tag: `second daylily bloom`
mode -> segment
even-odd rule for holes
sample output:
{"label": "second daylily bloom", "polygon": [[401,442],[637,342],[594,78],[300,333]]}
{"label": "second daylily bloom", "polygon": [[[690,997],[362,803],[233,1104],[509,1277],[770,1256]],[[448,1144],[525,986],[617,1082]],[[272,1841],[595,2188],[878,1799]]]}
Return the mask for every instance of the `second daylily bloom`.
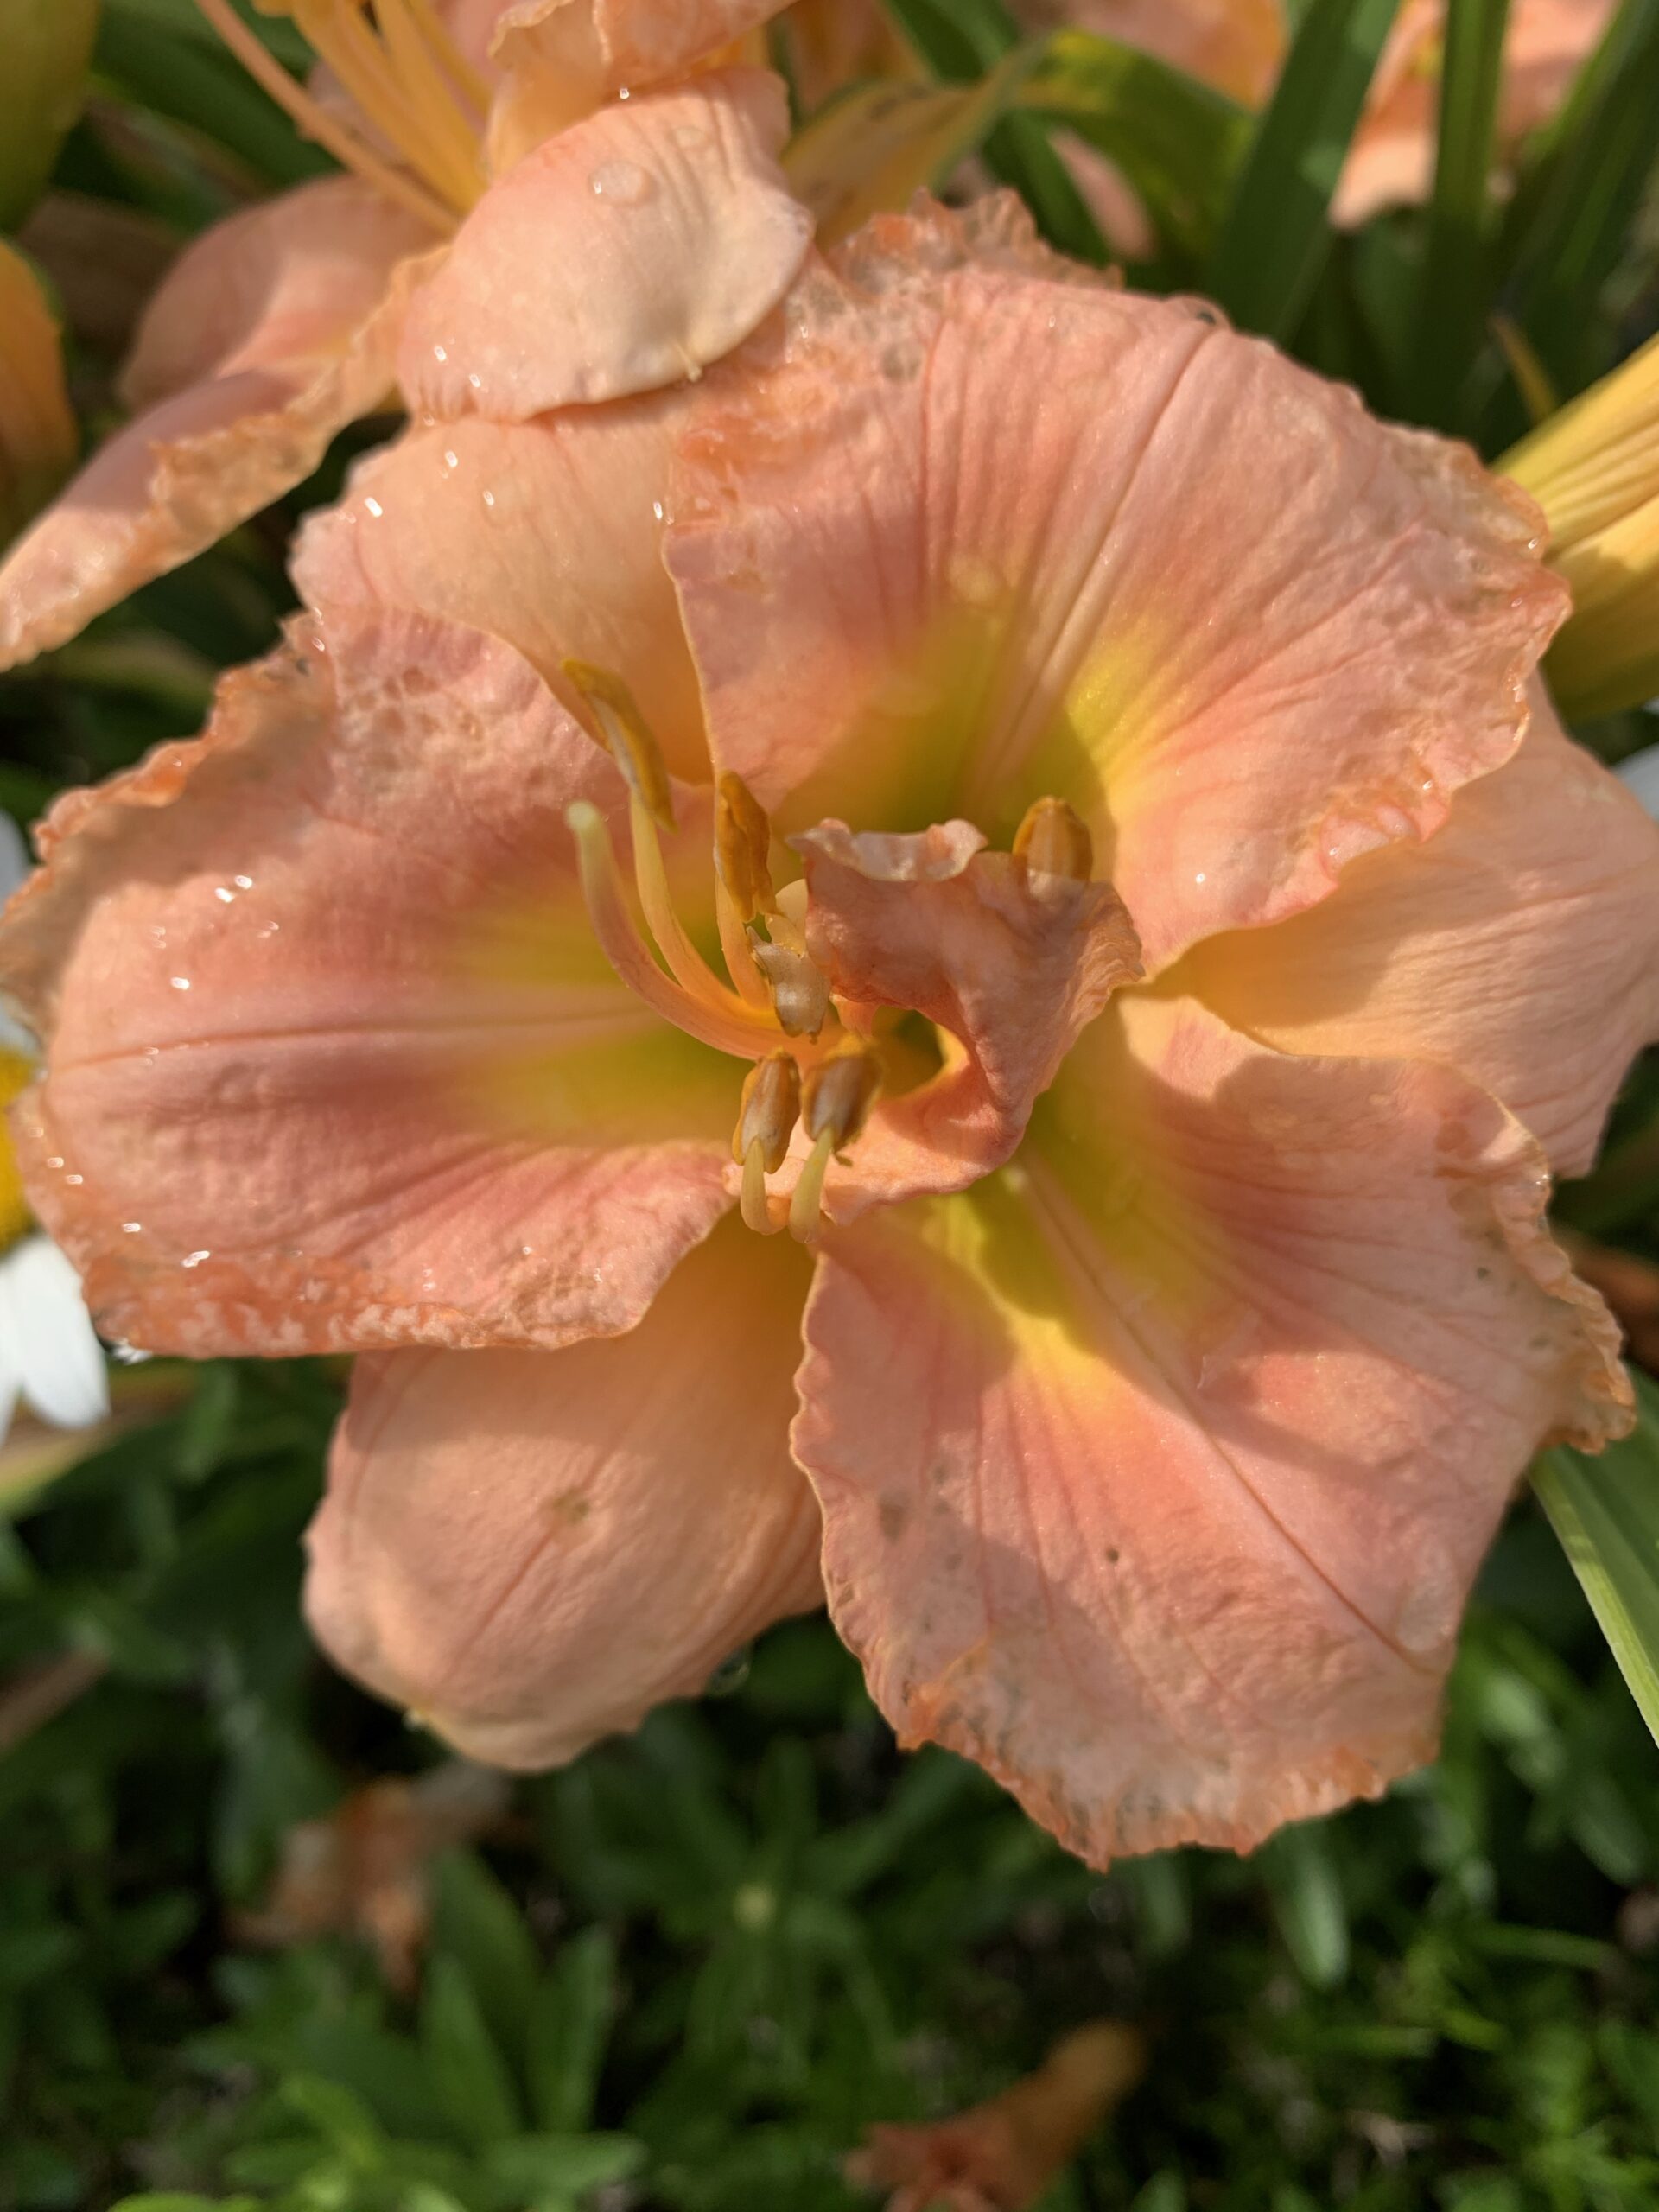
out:
{"label": "second daylily bloom", "polygon": [[1630,1419],[1611,1323],[1542,1226],[1549,1166],[1583,1166],[1629,1054],[1659,1027],[1659,833],[1615,781],[1560,734],[1532,671],[1565,607],[1531,504],[1452,446],[1372,421],[1355,399],[1187,304],[1126,296],[1054,259],[995,204],[882,220],[806,271],[779,315],[694,390],[523,420],[465,348],[422,424],[359,469],[340,508],[310,525],[296,567],[308,611],[270,662],[227,677],[207,734],[55,810],[45,874],[6,922],[0,976],[51,1039],[48,1077],[19,1110],[32,1190],[113,1332],[185,1352],[363,1351],[311,1551],[311,1618],[342,1663],[481,1758],[546,1764],[703,1680],[726,1649],[823,1593],[899,1736],[964,1750],[1091,1859],[1191,1839],[1243,1846],[1429,1757],[1463,1598],[1518,1474],[1545,1437],[1595,1445]]}
{"label": "second daylily bloom", "polygon": [[794,279],[810,240],[810,218],[790,197],[776,162],[788,125],[782,85],[755,69],[707,70],[714,53],[770,14],[781,0],[704,0],[665,12],[630,0],[542,0],[451,9],[452,26],[423,0],[390,0],[371,22],[354,0],[294,0],[292,13],[329,67],[336,88],[305,91],[283,72],[226,0],[200,1],[236,52],[353,173],[309,183],[219,224],[188,249],[149,304],[121,387],[135,418],[105,445],[0,567],[0,669],[59,645],[148,579],[181,563],[312,473],[337,430],[402,392],[417,408],[459,331],[490,321],[496,340],[480,373],[518,381],[524,411],[639,391],[698,371],[748,334]]}

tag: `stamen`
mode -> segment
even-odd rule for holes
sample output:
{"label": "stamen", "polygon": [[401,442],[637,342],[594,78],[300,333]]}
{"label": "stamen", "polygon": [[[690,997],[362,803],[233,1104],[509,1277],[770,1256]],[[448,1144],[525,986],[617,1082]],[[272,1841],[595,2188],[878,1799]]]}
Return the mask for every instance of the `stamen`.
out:
{"label": "stamen", "polygon": [[829,981],[804,950],[784,943],[768,941],[752,927],[747,933],[753,963],[764,978],[777,1021],[786,1035],[817,1039],[830,1010],[830,996]]}
{"label": "stamen", "polygon": [[621,677],[609,670],[575,659],[566,659],[562,671],[590,709],[599,741],[617,762],[632,791],[664,830],[676,828],[670,781],[660,748],[632,692]]}
{"label": "stamen", "polygon": [[[479,165],[477,133],[423,44],[401,16],[402,0],[390,0],[376,11],[376,29],[365,19],[359,0],[287,0],[287,11],[365,117],[392,143],[404,160],[456,207],[464,210],[479,198],[484,181]],[[397,43],[388,35],[387,20],[397,23]]]}
{"label": "stamen", "polygon": [[225,0],[196,0],[199,9],[237,59],[274,101],[290,116],[302,135],[324,146],[342,163],[391,200],[404,207],[445,236],[455,228],[455,212],[417,181],[385,162],[363,138],[325,109],[287,72]]}
{"label": "stamen", "polygon": [[766,1202],[765,1176],[782,1165],[799,1110],[802,1089],[798,1067],[791,1053],[779,1050],[758,1063],[745,1080],[733,1143],[733,1155],[744,1167],[740,1211],[747,1224],[760,1234],[771,1234],[782,1224],[772,1222]]}
{"label": "stamen", "polygon": [[818,1235],[823,1185],[829,1164],[861,1130],[880,1090],[881,1065],[874,1051],[859,1046],[819,1063],[804,1078],[801,1119],[814,1147],[791,1197],[789,1220],[790,1233],[800,1243],[811,1242]]}
{"label": "stamen", "polygon": [[1085,823],[1066,802],[1050,796],[1035,801],[1025,816],[1013,842],[1014,857],[1024,861],[1029,874],[1055,876],[1082,883],[1092,879],[1094,858],[1092,839]]}
{"label": "stamen", "polygon": [[768,817],[741,776],[728,771],[718,779],[714,837],[717,874],[744,925],[752,921],[759,912],[773,910],[775,899],[769,868],[770,824]]}
{"label": "stamen", "polygon": [[654,960],[629,911],[608,830],[596,806],[582,800],[566,809],[566,821],[576,842],[582,884],[592,925],[600,944],[623,982],[664,1018],[716,1050],[748,1060],[759,1059],[777,1046],[778,1025],[727,994],[722,1003],[713,1004],[665,975]]}
{"label": "stamen", "polygon": [[722,954],[728,970],[740,996],[749,1007],[771,1011],[771,995],[754,965],[744,924],[725,886],[716,874],[715,889],[715,912]]}

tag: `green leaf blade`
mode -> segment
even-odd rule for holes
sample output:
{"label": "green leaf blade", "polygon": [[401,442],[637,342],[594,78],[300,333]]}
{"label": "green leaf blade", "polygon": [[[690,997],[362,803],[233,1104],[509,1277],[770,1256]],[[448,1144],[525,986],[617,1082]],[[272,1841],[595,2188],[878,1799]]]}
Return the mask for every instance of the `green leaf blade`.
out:
{"label": "green leaf blade", "polygon": [[1205,288],[1236,323],[1284,343],[1294,334],[1331,246],[1330,205],[1382,49],[1396,11],[1397,0],[1313,0],[1292,48],[1273,99],[1262,118],[1206,272]]}
{"label": "green leaf blade", "polygon": [[1543,1454],[1532,1470],[1533,1484],[1650,1731],[1659,1742],[1659,1389],[1637,1374],[1638,1424],[1630,1436],[1609,1446],[1597,1459],[1563,1445]]}

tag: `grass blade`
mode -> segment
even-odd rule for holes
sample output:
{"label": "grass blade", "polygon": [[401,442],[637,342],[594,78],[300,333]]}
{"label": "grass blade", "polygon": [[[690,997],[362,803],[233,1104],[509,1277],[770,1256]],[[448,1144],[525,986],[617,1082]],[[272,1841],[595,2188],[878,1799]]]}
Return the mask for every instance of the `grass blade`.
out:
{"label": "grass blade", "polygon": [[1020,94],[1021,105],[1074,130],[1113,161],[1141,195],[1165,240],[1198,257],[1209,250],[1220,223],[1230,187],[1249,142],[1252,118],[1240,105],[1154,57],[1086,31],[1058,32]]}
{"label": "grass blade", "polygon": [[1466,0],[1448,11],[1440,90],[1435,180],[1429,213],[1414,350],[1416,416],[1422,420],[1451,428],[1458,397],[1488,320],[1491,283],[1491,185],[1509,0]]}
{"label": "grass blade", "polygon": [[1397,0],[1313,0],[1292,48],[1273,101],[1262,118],[1206,273],[1205,288],[1237,324],[1285,342],[1294,332],[1310,298],[1330,246],[1329,206],[1381,51],[1395,13]]}
{"label": "grass blade", "polygon": [[1533,1468],[1532,1482],[1649,1727],[1659,1742],[1659,1391],[1642,1376],[1635,1373],[1639,1421],[1634,1433],[1593,1459],[1562,1446],[1544,1453]]}

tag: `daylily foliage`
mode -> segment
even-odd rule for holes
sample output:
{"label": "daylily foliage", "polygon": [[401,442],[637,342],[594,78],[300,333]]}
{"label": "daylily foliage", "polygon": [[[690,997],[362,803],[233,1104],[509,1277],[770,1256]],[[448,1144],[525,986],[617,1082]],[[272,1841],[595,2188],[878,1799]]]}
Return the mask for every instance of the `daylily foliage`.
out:
{"label": "daylily foliage", "polygon": [[1659,1028],[1659,832],[1628,792],[1561,732],[1536,668],[1567,609],[1537,506],[1455,445],[1395,427],[1196,302],[1139,297],[1047,251],[1010,200],[880,216],[827,248],[785,181],[783,89],[728,48],[770,11],[754,0],[664,11],[606,0],[530,0],[500,16],[296,8],[335,81],[279,92],[358,168],[232,219],[185,256],[151,308],[127,381],[139,414],[0,570],[0,639],[22,659],[308,472],[339,425],[397,391],[410,418],[295,548],[301,611],[267,658],[224,678],[205,734],[56,807],[0,939],[0,980],[48,1047],[16,1121],[29,1192],[108,1333],[159,1351],[361,1354],[311,1548],[310,1618],[343,1665],[479,1758],[546,1765],[685,1691],[767,1623],[825,1600],[899,1735],[966,1751],[1091,1860],[1190,1840],[1243,1847],[1432,1757],[1462,1602],[1517,1478],[1544,1442],[1595,1449],[1631,1419],[1612,1320],[1544,1224],[1550,1173],[1587,1166],[1627,1061]]}

